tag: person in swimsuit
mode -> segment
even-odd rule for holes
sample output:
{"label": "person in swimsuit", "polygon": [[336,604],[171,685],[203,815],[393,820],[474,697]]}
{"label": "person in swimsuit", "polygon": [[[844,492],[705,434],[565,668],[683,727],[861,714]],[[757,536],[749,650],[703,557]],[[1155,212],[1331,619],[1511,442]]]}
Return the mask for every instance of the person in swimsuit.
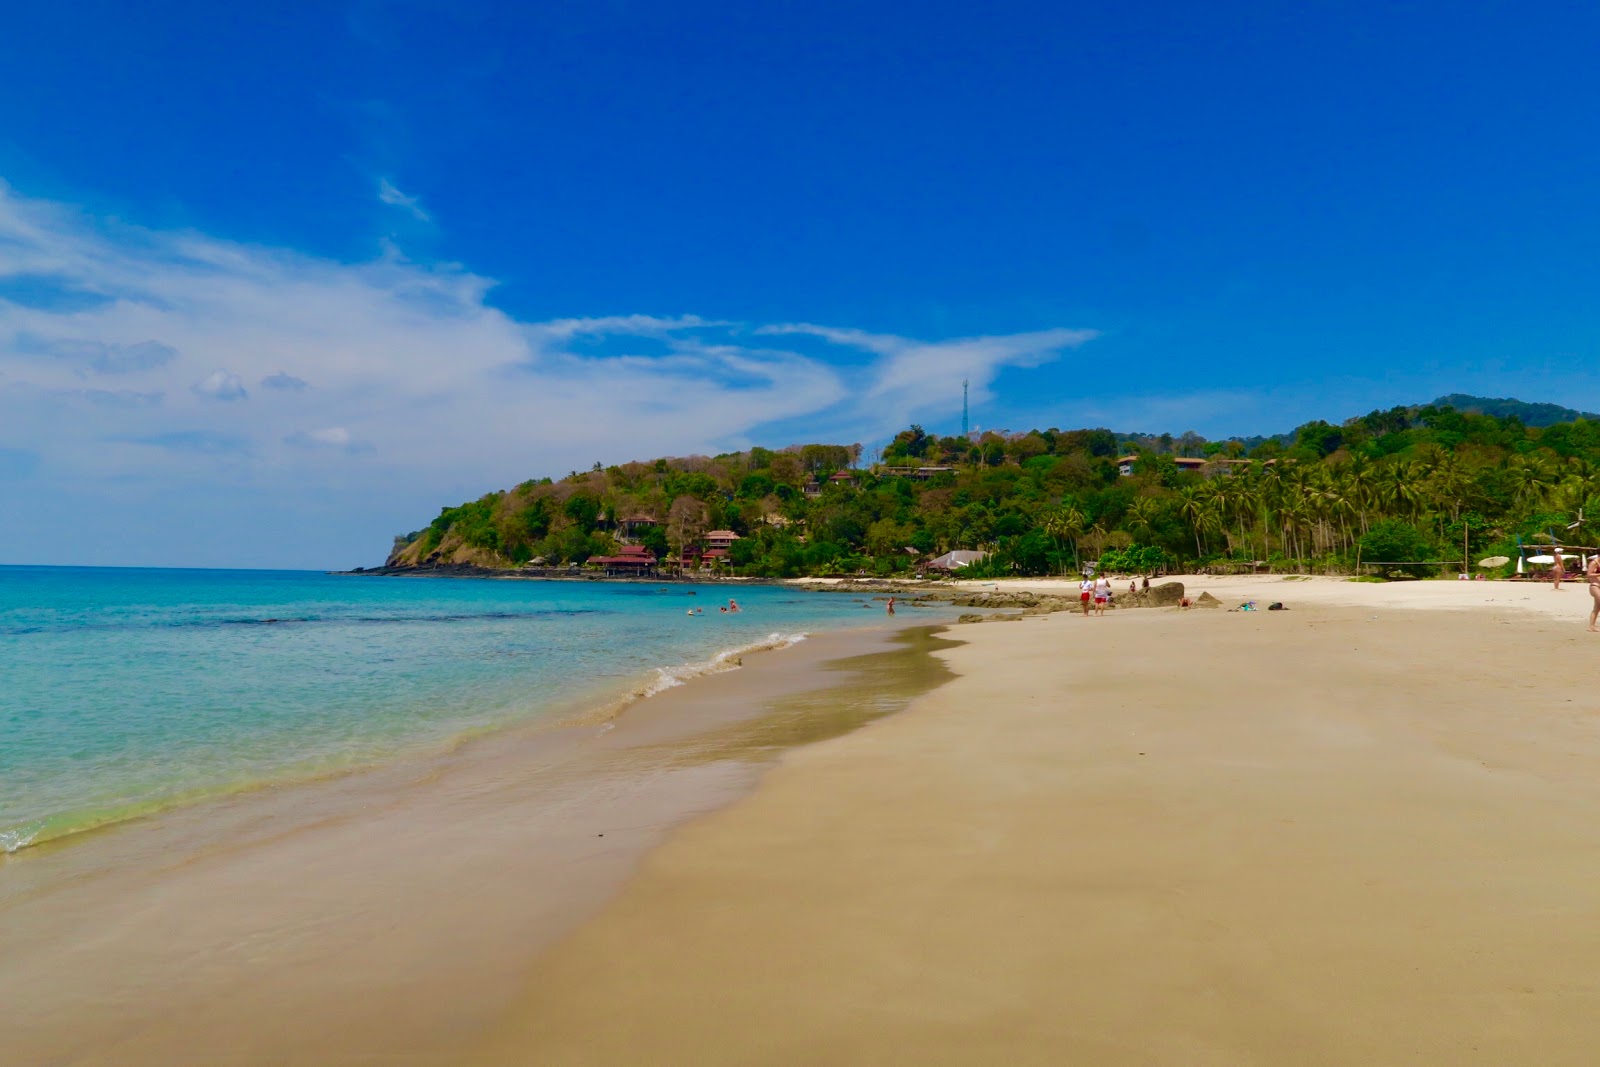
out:
{"label": "person in swimsuit", "polygon": [[1111,593],[1111,582],[1103,575],[1095,580],[1093,597],[1096,616],[1103,615],[1109,602]]}
{"label": "person in swimsuit", "polygon": [[1561,551],[1558,545],[1553,551],[1554,561],[1552,569],[1553,589],[1558,592],[1565,577],[1564,563]]}
{"label": "person in swimsuit", "polygon": [[886,613],[891,616],[895,614],[895,597],[891,596],[887,602],[886,609]]}
{"label": "person in swimsuit", "polygon": [[1588,626],[1588,632],[1600,632],[1596,626],[1597,617],[1600,617],[1600,553],[1589,559],[1585,569],[1585,578],[1591,595],[1592,603]]}

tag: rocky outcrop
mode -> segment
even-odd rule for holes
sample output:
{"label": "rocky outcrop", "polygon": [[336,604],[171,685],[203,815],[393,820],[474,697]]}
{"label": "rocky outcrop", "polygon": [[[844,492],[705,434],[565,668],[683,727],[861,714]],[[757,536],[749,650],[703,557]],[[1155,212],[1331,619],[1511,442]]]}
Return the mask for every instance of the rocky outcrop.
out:
{"label": "rocky outcrop", "polygon": [[1208,592],[1202,592],[1199,597],[1195,599],[1194,606],[1202,608],[1214,609],[1223,607],[1222,601]]}
{"label": "rocky outcrop", "polygon": [[1141,606],[1151,606],[1155,607],[1178,606],[1184,595],[1185,587],[1181,582],[1165,582],[1140,591]]}

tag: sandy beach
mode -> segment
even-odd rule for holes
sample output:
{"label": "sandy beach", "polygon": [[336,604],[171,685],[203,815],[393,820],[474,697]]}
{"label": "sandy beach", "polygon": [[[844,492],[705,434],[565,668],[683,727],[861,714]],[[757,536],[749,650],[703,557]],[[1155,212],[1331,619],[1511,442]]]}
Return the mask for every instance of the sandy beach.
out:
{"label": "sandy beach", "polygon": [[1587,667],[1597,640],[1583,630],[1584,590],[1553,594],[1548,587],[1434,582],[1390,586],[1255,578],[1210,580],[1218,597],[1286,600],[1290,612],[1126,611],[1090,621],[1067,614],[952,630],[964,645],[939,653],[959,676],[896,716],[789,755],[749,798],[677,831],[612,905],[539,960],[517,1007],[472,1063],[1022,1063],[1181,1064],[1590,1063],[1600,1035],[1600,721]]}
{"label": "sandy beach", "polygon": [[175,813],[66,847],[32,850],[0,867],[0,996],[10,1009],[8,1064],[582,1064],[1005,1063],[1185,1064],[1589,1063],[1600,1034],[1600,717],[1585,668],[1599,638],[1584,632],[1585,590],[1491,583],[1358,583],[1261,577],[1189,580],[1228,603],[1285,601],[1290,611],[1124,609],[1094,620],[1063,612],[1008,623],[829,634],[644,700],[614,724],[489,737],[427,763]]}

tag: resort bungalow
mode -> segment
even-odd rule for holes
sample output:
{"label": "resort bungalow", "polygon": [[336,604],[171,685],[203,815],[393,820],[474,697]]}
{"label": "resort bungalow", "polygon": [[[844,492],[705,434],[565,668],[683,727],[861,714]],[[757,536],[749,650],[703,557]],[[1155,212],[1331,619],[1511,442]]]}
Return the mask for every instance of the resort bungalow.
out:
{"label": "resort bungalow", "polygon": [[925,570],[952,573],[987,558],[988,552],[972,550],[954,550],[929,560],[922,565]]}
{"label": "resort bungalow", "polygon": [[856,487],[858,480],[858,472],[850,470],[841,470],[832,474],[828,480],[828,484],[833,485],[842,485],[852,487]]}
{"label": "resort bungalow", "polygon": [[726,550],[730,549],[733,543],[741,537],[732,530],[712,530],[704,536],[706,548],[712,551],[721,550],[726,556]]}
{"label": "resort bungalow", "polygon": [[654,554],[647,548],[637,545],[623,545],[616,556],[592,557],[588,562],[602,567],[607,576],[644,575],[655,572],[657,560]]}
{"label": "resort bungalow", "polygon": [[643,513],[637,513],[621,520],[619,524],[618,535],[621,540],[632,541],[637,539],[649,528],[660,524],[654,516]]}

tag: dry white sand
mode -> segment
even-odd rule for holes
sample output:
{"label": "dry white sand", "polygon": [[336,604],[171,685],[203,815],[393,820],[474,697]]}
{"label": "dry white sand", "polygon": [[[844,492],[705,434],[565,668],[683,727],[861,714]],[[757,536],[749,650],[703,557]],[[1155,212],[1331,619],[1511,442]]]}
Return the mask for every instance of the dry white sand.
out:
{"label": "dry white sand", "polygon": [[[1378,609],[1511,610],[1585,622],[1592,603],[1582,580],[1569,580],[1556,592],[1548,582],[1431,580],[1395,581],[1384,583],[1354,582],[1338,577],[1283,575],[1171,575],[1151,582],[1180,581],[1193,597],[1208,591],[1231,606],[1252,598],[1262,606],[1278,600],[1292,608],[1316,605]],[[929,588],[954,588],[973,591],[999,590],[1028,591],[1076,596],[1079,588],[1077,578],[1028,578],[992,580],[961,580],[928,584]],[[1113,581],[1114,591],[1126,590],[1128,578]],[[812,579],[803,584],[838,584],[838,580]]]}
{"label": "dry white sand", "polygon": [[[751,797],[677,832],[614,904],[542,959],[514,1016],[475,1061],[525,1064],[1593,1064],[1600,1044],[1600,726],[1589,666],[1600,646],[1571,616],[1545,620],[1586,602],[1584,590],[1437,583],[1384,586],[1256,579],[1204,579],[1218,596],[1287,600],[1291,613],[1152,610],[955,628],[967,645],[943,654],[961,676],[894,718],[793,754]],[[1357,599],[1359,609],[1323,606],[1319,600]],[[1404,610],[1424,604],[1463,612]]]}

